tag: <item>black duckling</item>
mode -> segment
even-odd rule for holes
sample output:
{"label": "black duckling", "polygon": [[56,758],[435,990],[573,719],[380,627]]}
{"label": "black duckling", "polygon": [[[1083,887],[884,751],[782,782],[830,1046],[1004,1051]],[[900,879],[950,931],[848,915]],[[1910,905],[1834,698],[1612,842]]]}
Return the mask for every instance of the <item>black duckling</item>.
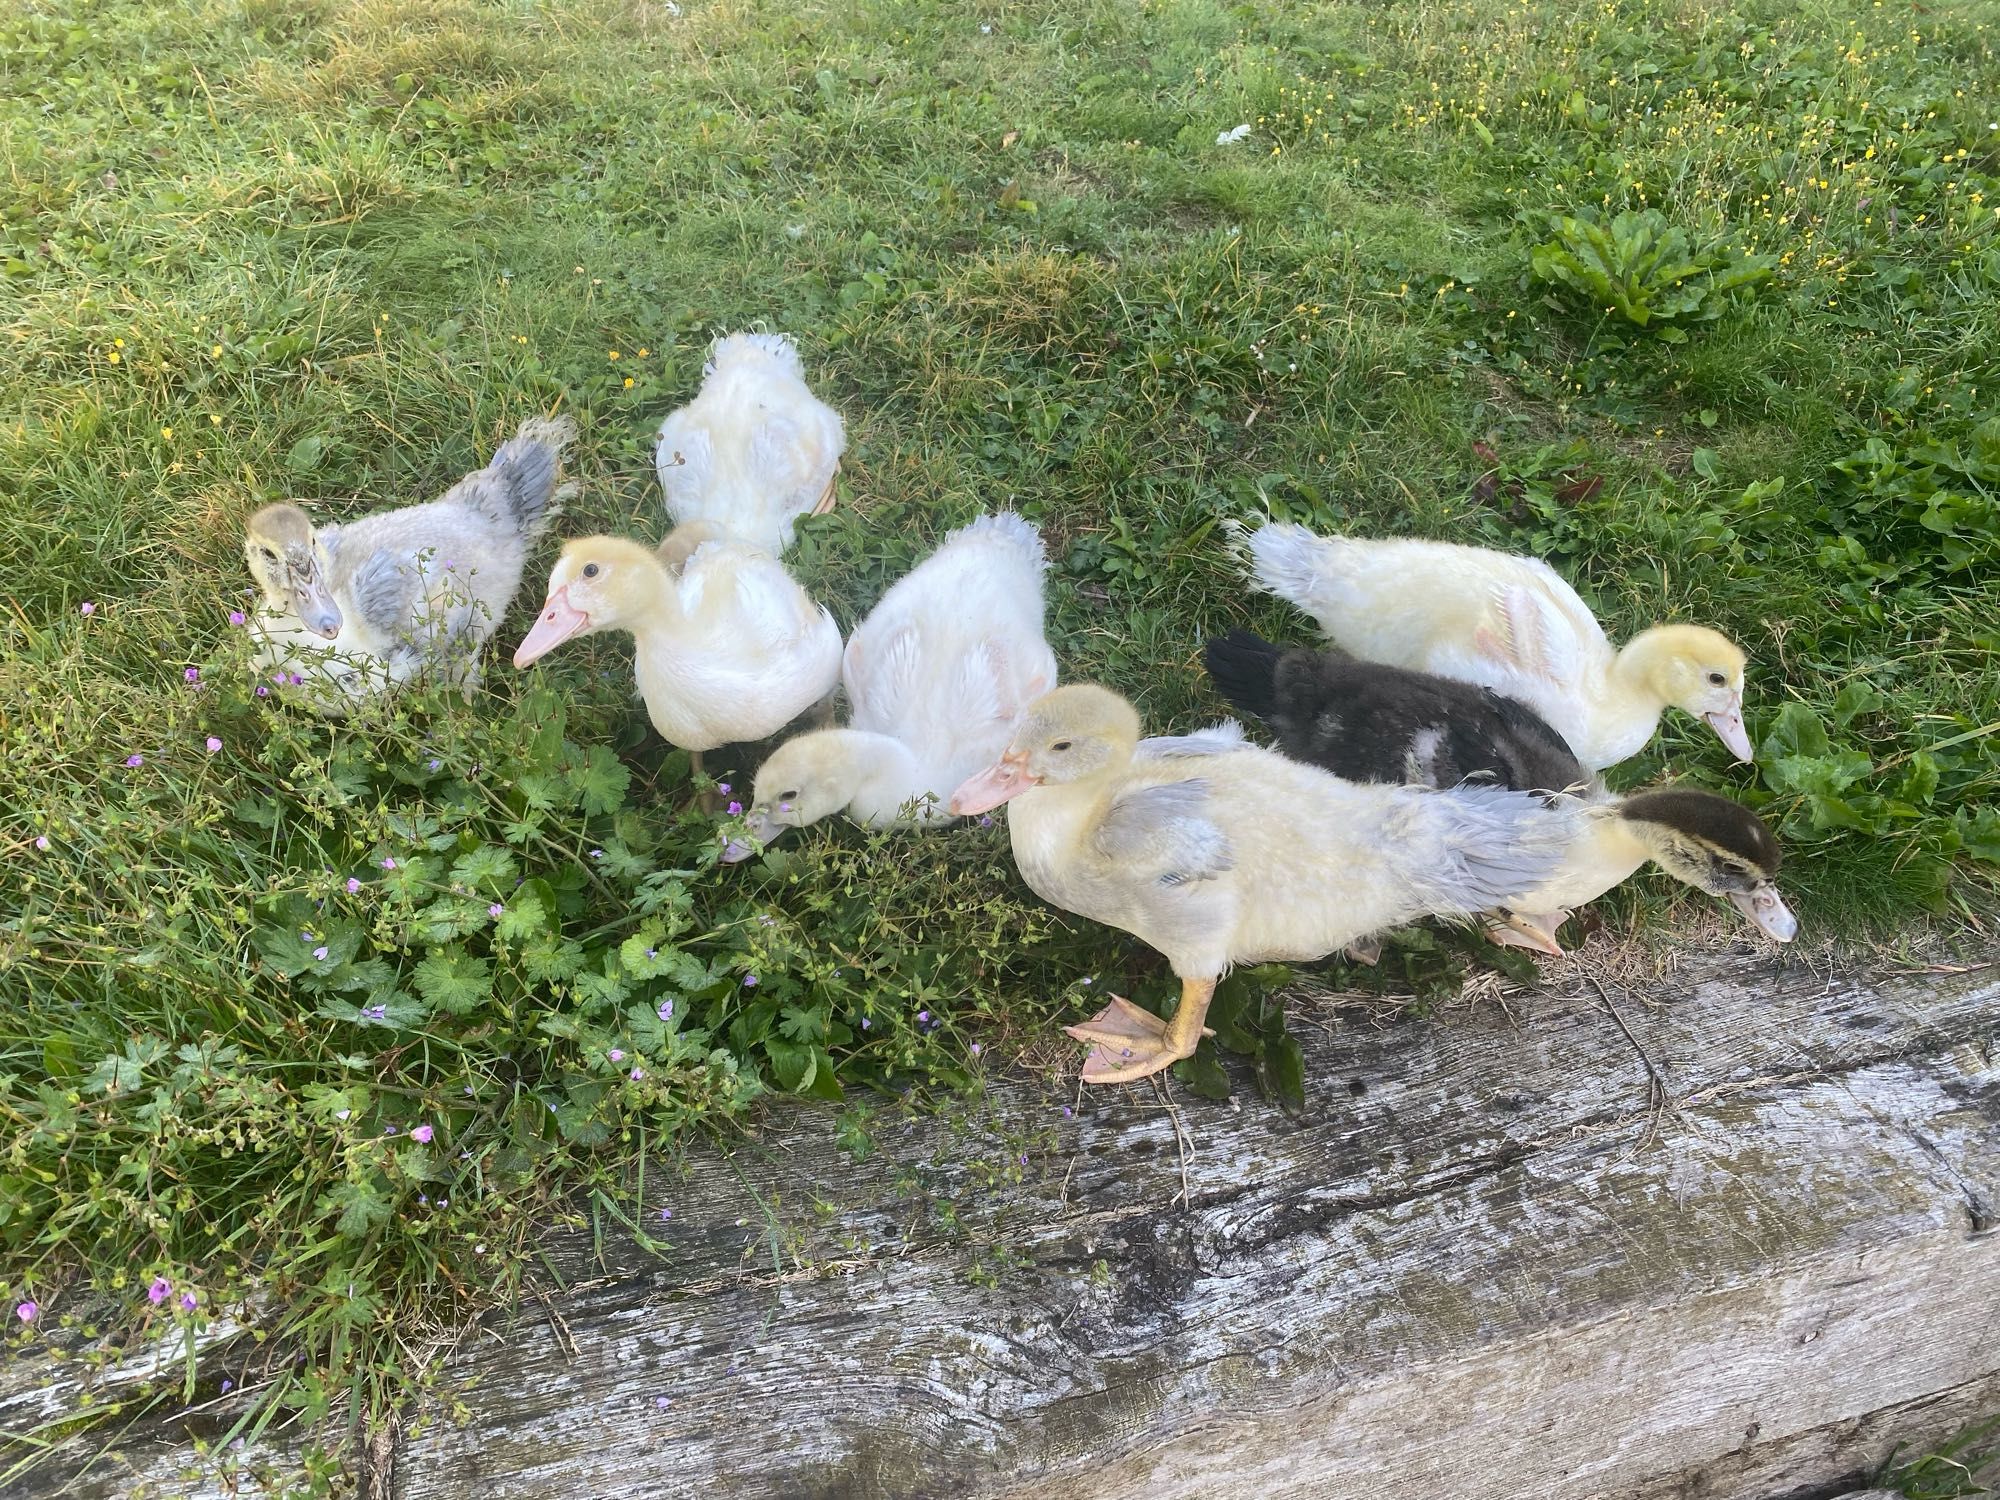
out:
{"label": "black duckling", "polygon": [[1206,642],[1205,662],[1219,690],[1234,706],[1269,723],[1285,753],[1351,780],[1416,782],[1442,788],[1473,780],[1580,799],[1590,806],[1584,832],[1554,877],[1518,900],[1488,928],[1496,941],[1560,954],[1555,933],[1571,909],[1602,895],[1651,859],[1679,880],[1725,899],[1775,942],[1790,941],[1798,925],[1774,885],[1782,853],[1763,820],[1731,799],[1693,788],[1668,788],[1619,798],[1586,770],[1555,731],[1526,706],[1485,689],[1414,671],[1359,661],[1336,650],[1282,648],[1240,628]]}

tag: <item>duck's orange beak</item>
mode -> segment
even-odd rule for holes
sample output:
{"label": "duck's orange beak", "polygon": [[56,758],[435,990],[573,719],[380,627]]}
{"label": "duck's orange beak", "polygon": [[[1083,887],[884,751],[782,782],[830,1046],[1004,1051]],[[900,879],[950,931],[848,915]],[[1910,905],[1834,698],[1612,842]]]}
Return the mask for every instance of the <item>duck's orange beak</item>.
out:
{"label": "duck's orange beak", "polygon": [[975,815],[1001,805],[1035,786],[1038,780],[1027,769],[1026,752],[1008,752],[996,765],[969,778],[954,791],[948,803],[949,812],[957,816]]}
{"label": "duck's orange beak", "polygon": [[537,622],[517,648],[513,660],[517,669],[524,669],[558,645],[587,629],[590,623],[589,616],[569,605],[566,586],[551,593]]}

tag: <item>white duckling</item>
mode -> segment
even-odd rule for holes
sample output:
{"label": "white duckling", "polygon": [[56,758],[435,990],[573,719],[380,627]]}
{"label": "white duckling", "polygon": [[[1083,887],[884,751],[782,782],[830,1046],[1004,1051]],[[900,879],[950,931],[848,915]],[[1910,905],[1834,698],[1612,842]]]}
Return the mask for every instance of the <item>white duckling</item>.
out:
{"label": "white duckling", "polygon": [[477,680],[477,653],[513,601],[528,551],[550,519],[562,455],[575,434],[574,422],[567,418],[529,418],[484,467],[468,475],[436,500],[316,529],[297,504],[269,504],[251,515],[246,526],[244,557],[264,596],[250,623],[261,663],[312,677],[315,706],[333,709],[434,668],[454,683]]}
{"label": "white duckling", "polygon": [[1602,769],[1634,755],[1651,740],[1663,709],[1673,705],[1704,719],[1739,760],[1754,759],[1742,716],[1745,654],[1715,630],[1693,625],[1655,625],[1616,650],[1573,588],[1544,563],[1491,550],[1416,539],[1322,538],[1297,525],[1272,522],[1248,535],[1255,584],[1303,609],[1340,648],[1361,658],[1479,684],[1530,706],[1562,736],[1588,768]]}
{"label": "white duckling", "polygon": [[[689,751],[699,775],[703,750],[766,738],[833,693],[840,672],[841,636],[831,613],[816,605],[771,553],[732,538],[705,540],[686,554],[678,572],[655,551],[628,539],[594,535],[567,543],[551,574],[542,613],[513,656],[516,667],[524,669],[563,641],[606,630],[626,630],[634,636],[636,681],[653,725],[668,742]],[[672,535],[661,545],[671,558],[678,545]]]}
{"label": "white duckling", "polygon": [[[1015,514],[983,516],[951,534],[933,554],[892,586],[848,640],[841,673],[851,707],[848,727],[810,732],[783,744],[758,771],[746,830],[763,845],[839,811],[865,826],[927,825],[950,820],[943,802],[962,781],[1000,756],[1023,707],[1056,685],[1057,665],[1044,637],[1044,549],[1036,528]],[[749,857],[753,845],[733,838],[724,851],[727,862]]]}
{"label": "white duckling", "polygon": [[1235,963],[1317,959],[1367,936],[1425,915],[1468,917],[1503,904],[1547,880],[1574,836],[1575,815],[1527,794],[1482,787],[1449,789],[1355,784],[1243,742],[1239,728],[1141,744],[1139,716],[1125,699],[1096,685],[1069,685],[1031,704],[998,763],[962,785],[949,803],[954,813],[970,814],[1011,801],[1010,836],[1017,867],[1029,887],[1058,907],[1134,934],[1165,955],[1184,986],[1180,1007],[1167,1024],[1118,997],[1087,1024],[1066,1030],[1093,1048],[1081,1074],[1086,1082],[1119,1082],[1150,1075],[1195,1052],[1215,984]]}
{"label": "white duckling", "polygon": [[1208,640],[1204,655],[1213,681],[1232,705],[1269,723],[1284,754],[1351,780],[1451,787],[1467,780],[1581,802],[1587,810],[1560,868],[1487,929],[1496,941],[1560,955],[1556,932],[1571,910],[1602,895],[1652,860],[1677,879],[1729,902],[1773,941],[1790,941],[1798,924],[1774,884],[1782,855],[1777,841],[1757,814],[1726,797],[1694,788],[1667,788],[1621,797],[1611,794],[1535,712],[1486,688],[1397,667],[1357,661],[1336,649],[1283,648],[1238,629]]}
{"label": "white duckling", "polygon": [[790,545],[798,517],[830,511],[846,435],[840,415],[809,391],[797,347],[784,335],[737,333],[713,342],[696,399],[668,415],[660,430],[655,461],[669,514],[677,524],[712,521],[745,541],[777,555]]}

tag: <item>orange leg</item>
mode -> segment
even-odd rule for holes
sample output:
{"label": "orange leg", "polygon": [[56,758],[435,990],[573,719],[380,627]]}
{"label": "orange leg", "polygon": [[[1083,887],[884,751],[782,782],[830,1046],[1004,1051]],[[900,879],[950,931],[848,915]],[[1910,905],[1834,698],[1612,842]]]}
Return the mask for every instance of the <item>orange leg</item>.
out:
{"label": "orange leg", "polygon": [[1116,995],[1101,1012],[1086,1023],[1065,1028],[1067,1035],[1092,1047],[1081,1073],[1084,1082],[1096,1084],[1126,1082],[1149,1076],[1194,1053],[1202,1036],[1213,1034],[1202,1025],[1217,982],[1214,978],[1200,980],[1184,978],[1181,1005],[1170,1022],[1165,1022]]}

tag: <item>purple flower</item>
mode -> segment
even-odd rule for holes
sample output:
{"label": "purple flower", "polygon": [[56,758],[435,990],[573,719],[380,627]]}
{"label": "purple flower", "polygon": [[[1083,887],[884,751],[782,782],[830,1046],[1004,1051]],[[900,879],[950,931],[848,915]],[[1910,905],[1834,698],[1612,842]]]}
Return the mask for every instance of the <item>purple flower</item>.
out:
{"label": "purple flower", "polygon": [[498,920],[504,913],[505,907],[500,903],[496,902],[489,905],[488,912],[489,917]]}
{"label": "purple flower", "polygon": [[144,763],[144,759],[143,755],[135,753],[127,758],[124,763],[129,768],[136,768],[141,767]]}
{"label": "purple flower", "polygon": [[657,1014],[660,1020],[664,1022],[671,1020],[675,1008],[673,999],[668,999],[661,1002],[657,1009]]}
{"label": "purple flower", "polygon": [[288,679],[289,685],[296,687],[302,685],[303,681],[302,675],[295,673],[291,673]]}
{"label": "purple flower", "polygon": [[184,670],[184,679],[187,683],[195,684],[200,682],[200,672],[198,667],[190,666]]}
{"label": "purple flower", "polygon": [[381,869],[392,871],[397,868],[397,863],[393,857],[385,857],[381,862]]}
{"label": "purple flower", "polygon": [[96,607],[95,603],[87,601],[80,604],[80,613],[85,617],[89,617],[95,614]]}
{"label": "purple flower", "polygon": [[271,680],[273,684],[281,687],[287,685],[288,675],[284,670],[274,673]]}
{"label": "purple flower", "polygon": [[386,1003],[379,1003],[363,1007],[359,1014],[364,1020],[377,1021],[382,1021],[386,1019]]}
{"label": "purple flower", "polygon": [[149,1287],[147,1293],[149,1301],[156,1306],[163,1304],[172,1291],[171,1283],[165,1277],[156,1277]]}
{"label": "purple flower", "polygon": [[213,736],[208,736],[205,741],[205,748],[208,754],[218,753],[222,747],[222,742],[220,738]]}
{"label": "purple flower", "polygon": [[1094,983],[1094,979],[1091,977],[1086,977],[1080,981],[1081,985],[1088,987]]}
{"label": "purple flower", "polygon": [[269,687],[259,684],[255,690],[255,696],[261,698],[269,696]]}
{"label": "purple flower", "polygon": [[421,1144],[429,1144],[433,1138],[434,1129],[431,1125],[426,1123],[419,1126],[412,1130],[411,1135],[414,1140]]}
{"label": "purple flower", "polygon": [[760,913],[757,919],[760,925],[767,926],[771,926],[775,925],[776,919],[770,915]]}
{"label": "purple flower", "polygon": [[982,1054],[982,1045],[975,1042],[970,1045],[970,1051],[972,1055],[976,1057]]}
{"label": "purple flower", "polygon": [[860,1024],[863,1030],[867,1030],[872,1029],[872,1020],[867,1017],[862,1017]]}
{"label": "purple flower", "polygon": [[641,1081],[645,1076],[642,1068],[635,1066],[630,1072],[629,1076],[632,1081]]}
{"label": "purple flower", "polygon": [[926,1008],[918,1012],[916,1019],[920,1025],[928,1025],[931,1019],[930,1014]]}
{"label": "purple flower", "polygon": [[49,838],[45,835],[41,835],[36,838],[34,842],[37,849],[45,852],[50,849],[51,845]]}
{"label": "purple flower", "polygon": [[624,1060],[625,1054],[623,1050],[619,1048],[611,1048],[607,1054],[608,1060],[614,1063],[620,1063]]}
{"label": "purple flower", "polygon": [[759,978],[755,973],[745,974],[741,984],[747,988],[756,987],[759,983]]}
{"label": "purple flower", "polygon": [[384,1127],[384,1135],[391,1136],[398,1134],[398,1127],[392,1123]]}
{"label": "purple flower", "polygon": [[243,612],[232,610],[229,615],[229,623],[233,626],[239,627],[245,624],[245,616]]}
{"label": "purple flower", "polygon": [[719,793],[726,796],[731,793],[732,789],[731,784],[724,782],[720,782],[717,787]]}
{"label": "purple flower", "polygon": [[1062,1107],[1061,1112],[1064,1118],[1072,1118],[1074,1113],[1073,1109],[1066,1105]]}
{"label": "purple flower", "polygon": [[664,1222],[672,1219],[672,1210],[668,1207],[663,1207],[659,1213],[659,1218]]}
{"label": "purple flower", "polygon": [[989,815],[980,817],[979,824],[980,828],[989,828],[993,826],[994,822],[993,818]]}
{"label": "purple flower", "polygon": [[648,948],[645,957],[650,960],[657,958],[657,948]]}
{"label": "purple flower", "polygon": [[316,962],[323,962],[327,959],[329,951],[328,947],[324,945],[314,947],[311,954]]}
{"label": "purple flower", "polygon": [[186,1292],[181,1296],[179,1304],[184,1311],[191,1312],[195,1311],[198,1305],[198,1298],[196,1293],[191,1290]]}
{"label": "purple flower", "polygon": [[655,1398],[655,1408],[663,1411],[667,1409],[670,1404],[669,1398],[662,1395]]}
{"label": "purple flower", "polygon": [[219,1388],[220,1393],[226,1394],[233,1388],[234,1384],[233,1379],[225,1378],[221,1380]]}
{"label": "purple flower", "polygon": [[600,848],[590,850],[590,858],[601,860],[604,856],[604,850]]}
{"label": "purple flower", "polygon": [[731,816],[740,816],[743,812],[743,805],[738,801],[732,800],[727,807],[727,813]]}
{"label": "purple flower", "polygon": [[345,883],[345,888],[350,895],[356,894],[362,889],[362,884],[358,878],[350,877]]}
{"label": "purple flower", "polygon": [[24,1323],[33,1323],[39,1315],[39,1305],[32,1300],[24,1300],[17,1305],[16,1312],[17,1317]]}
{"label": "purple flower", "polygon": [[431,758],[428,763],[428,767],[432,772],[441,768],[441,760],[437,758]]}

